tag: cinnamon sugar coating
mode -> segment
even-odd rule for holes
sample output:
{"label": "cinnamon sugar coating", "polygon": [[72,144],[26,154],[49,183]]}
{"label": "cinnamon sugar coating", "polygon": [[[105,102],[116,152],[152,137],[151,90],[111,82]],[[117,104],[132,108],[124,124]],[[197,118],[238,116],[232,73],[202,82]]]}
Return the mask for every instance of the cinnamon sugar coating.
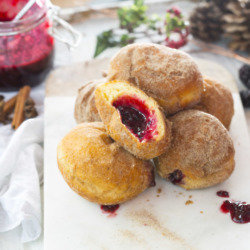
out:
{"label": "cinnamon sugar coating", "polygon": [[197,110],[189,110],[185,111],[182,111],[171,117],[172,124],[172,142],[168,151],[156,159],[155,161],[159,175],[164,178],[168,179],[170,174],[176,170],[180,170],[184,176],[183,180],[178,184],[186,189],[195,189],[208,187],[225,181],[231,174],[235,167],[234,156],[235,152],[232,140],[228,132],[218,119],[211,115]]}
{"label": "cinnamon sugar coating", "polygon": [[234,115],[234,104],[232,95],[230,90],[225,86],[209,78],[204,78],[204,90],[202,96],[201,102],[196,106],[194,108],[208,113],[218,118],[227,129],[229,129],[233,115]]}
{"label": "cinnamon sugar coating", "polygon": [[152,162],[138,159],[122,148],[107,135],[104,125],[100,122],[94,122],[92,123],[82,123],[70,131],[62,140],[58,146],[57,153],[58,165],[63,177],[71,189],[72,189],[84,198],[96,203],[109,205],[121,203],[133,198],[138,195],[146,189],[154,184],[154,174]]}
{"label": "cinnamon sugar coating", "polygon": [[100,79],[98,80],[92,81],[85,84],[78,90],[78,93],[75,104],[74,116],[77,123],[101,121],[98,111],[95,104],[95,98],[94,93],[97,86],[105,82],[105,79]]}
{"label": "cinnamon sugar coating", "polygon": [[[166,151],[170,144],[171,140],[171,124],[165,117],[157,103],[153,98],[147,96],[144,92],[125,81],[112,81],[100,85],[96,88],[95,95],[95,101],[100,116],[106,128],[108,134],[118,143],[132,154],[142,159],[151,159],[158,156]],[[156,129],[152,133],[153,135],[151,139],[141,141],[122,123],[121,116],[118,110],[112,105],[114,101],[123,96],[128,96],[135,97],[144,102],[150,112],[154,114],[156,122]]]}
{"label": "cinnamon sugar coating", "polygon": [[150,44],[144,43],[146,44],[135,44],[129,45],[121,49],[111,60],[108,75],[108,80],[125,80],[132,83],[144,91],[150,96],[154,98],[164,110],[167,115],[172,114],[183,109],[192,107],[200,101],[201,95],[203,90],[202,77],[200,72],[197,66],[190,56],[185,53],[178,50],[172,49],[162,45]]}

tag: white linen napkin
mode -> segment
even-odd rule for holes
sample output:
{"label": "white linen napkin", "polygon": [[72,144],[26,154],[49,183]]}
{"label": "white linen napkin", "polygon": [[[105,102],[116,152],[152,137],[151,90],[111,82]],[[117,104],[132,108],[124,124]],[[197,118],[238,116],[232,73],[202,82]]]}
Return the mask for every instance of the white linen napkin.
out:
{"label": "white linen napkin", "polygon": [[13,131],[10,127],[10,125],[0,127],[0,153],[2,153],[0,157],[0,232],[4,232],[15,228],[20,225],[22,226],[22,242],[26,242],[34,240],[38,238],[41,232],[41,219],[40,184],[42,182],[43,170],[43,117],[31,119],[24,121],[14,134]]}

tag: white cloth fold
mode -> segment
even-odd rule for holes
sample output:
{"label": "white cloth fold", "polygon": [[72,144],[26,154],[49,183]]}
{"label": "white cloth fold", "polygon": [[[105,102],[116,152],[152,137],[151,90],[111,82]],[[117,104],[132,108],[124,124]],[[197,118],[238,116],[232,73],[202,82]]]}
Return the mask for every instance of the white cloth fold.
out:
{"label": "white cloth fold", "polygon": [[[0,150],[6,147],[0,158],[0,232],[4,232],[12,229],[20,225],[22,226],[22,242],[26,242],[34,240],[38,238],[41,232],[41,213],[40,190],[40,184],[43,179],[43,132],[43,117],[38,117],[40,118],[29,119],[22,124],[13,135],[10,126],[4,126],[0,128],[1,141],[0,144]],[[8,143],[8,140],[12,134],[12,136]]]}

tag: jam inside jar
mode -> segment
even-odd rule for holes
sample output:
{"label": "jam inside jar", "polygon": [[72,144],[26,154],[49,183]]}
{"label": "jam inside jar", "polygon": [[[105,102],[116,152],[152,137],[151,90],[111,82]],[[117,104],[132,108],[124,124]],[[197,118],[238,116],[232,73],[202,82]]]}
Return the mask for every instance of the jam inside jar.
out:
{"label": "jam inside jar", "polygon": [[47,8],[44,1],[42,0],[32,6],[30,10],[18,21],[13,20],[17,14],[29,0],[1,0],[0,3],[0,91],[5,91],[16,90],[25,85],[35,86],[42,82],[53,65],[54,51],[54,38],[50,35],[49,30],[51,24],[47,15]]}

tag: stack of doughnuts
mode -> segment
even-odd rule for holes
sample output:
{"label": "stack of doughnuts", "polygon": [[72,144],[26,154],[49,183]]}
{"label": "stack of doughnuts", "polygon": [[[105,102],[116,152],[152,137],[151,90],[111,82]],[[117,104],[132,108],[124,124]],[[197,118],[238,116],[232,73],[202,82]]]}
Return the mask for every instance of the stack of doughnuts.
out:
{"label": "stack of doughnuts", "polygon": [[123,48],[111,59],[107,79],[102,79],[85,84],[79,91],[75,106],[75,119],[79,125],[67,134],[58,145],[58,151],[57,155],[59,168],[65,180],[72,189],[86,199],[101,204],[110,205],[124,202],[135,197],[149,187],[155,185],[154,168],[161,177],[174,184],[187,189],[199,189],[215,185],[224,181],[230,176],[234,169],[234,147],[228,131],[234,112],[232,93],[227,88],[215,81],[202,76],[196,64],[190,56],[183,52],[160,45],[150,44],[132,44]]}

